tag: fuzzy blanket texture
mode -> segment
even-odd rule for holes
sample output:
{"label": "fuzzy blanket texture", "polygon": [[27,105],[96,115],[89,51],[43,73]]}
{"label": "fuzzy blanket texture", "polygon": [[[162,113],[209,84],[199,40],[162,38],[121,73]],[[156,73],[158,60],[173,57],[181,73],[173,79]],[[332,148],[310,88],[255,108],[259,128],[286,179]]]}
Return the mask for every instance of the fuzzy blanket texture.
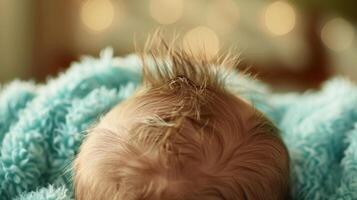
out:
{"label": "fuzzy blanket texture", "polygon": [[[137,57],[132,55],[122,58],[113,58],[111,49],[106,49],[101,53],[100,58],[85,57],[79,62],[73,63],[69,69],[55,78],[49,79],[46,84],[37,84],[30,82],[15,81],[0,87],[0,199],[33,200],[58,200],[73,199],[73,193],[71,183],[71,163],[78,149],[87,128],[115,105],[132,94],[140,83],[140,63]],[[291,159],[292,199],[341,199],[348,200],[357,199],[357,86],[340,76],[325,83],[319,91],[313,91],[302,93],[276,94],[271,92],[268,86],[238,74],[231,80],[247,89],[241,95],[248,99],[274,121],[281,130],[282,137],[288,147]]]}

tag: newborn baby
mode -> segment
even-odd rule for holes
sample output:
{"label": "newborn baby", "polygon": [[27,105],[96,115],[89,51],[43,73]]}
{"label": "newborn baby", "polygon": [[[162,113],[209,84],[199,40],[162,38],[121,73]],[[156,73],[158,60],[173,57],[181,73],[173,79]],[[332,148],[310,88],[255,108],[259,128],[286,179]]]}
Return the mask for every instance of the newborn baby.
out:
{"label": "newborn baby", "polygon": [[148,54],[142,54],[143,74],[142,87],[130,98],[116,106],[109,112],[91,129],[82,144],[74,164],[74,182],[75,198],[81,200],[228,200],[245,199],[254,200],[287,199],[289,195],[289,162],[287,150],[279,136],[278,129],[260,112],[247,102],[229,90],[225,84],[225,79],[218,68],[225,66],[225,62],[218,64],[202,55],[198,57],[181,50],[176,50],[164,44],[160,44]]}

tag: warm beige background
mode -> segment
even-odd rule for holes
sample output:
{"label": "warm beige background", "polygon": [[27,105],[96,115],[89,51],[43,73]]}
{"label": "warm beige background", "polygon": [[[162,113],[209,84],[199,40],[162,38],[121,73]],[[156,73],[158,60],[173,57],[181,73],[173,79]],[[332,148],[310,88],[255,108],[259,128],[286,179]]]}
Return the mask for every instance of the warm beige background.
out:
{"label": "warm beige background", "polygon": [[[177,21],[164,27],[169,32],[174,30],[184,36],[191,30],[201,26],[207,27],[215,33],[221,48],[236,47],[236,54],[241,53],[247,65],[251,66],[254,72],[261,73],[263,78],[278,87],[306,88],[313,87],[333,73],[342,74],[357,81],[357,40],[354,14],[340,6],[351,7],[351,1],[345,1],[343,5],[331,0],[323,9],[309,4],[295,5],[294,1],[288,2],[294,9],[296,17],[295,25],[292,31],[282,36],[277,36],[270,33],[264,25],[263,15],[267,7],[275,1],[260,0],[177,0],[183,4],[182,15]],[[4,83],[15,78],[43,80],[48,75],[54,75],[68,66],[70,62],[78,59],[83,54],[98,55],[99,50],[107,46],[113,46],[116,55],[124,55],[133,51],[133,37],[135,33],[140,45],[150,31],[161,25],[159,21],[150,12],[150,6],[154,0],[109,0],[114,10],[113,22],[104,31],[93,31],[86,26],[81,18],[81,10],[86,1],[79,0],[65,1],[51,1],[43,0],[33,1],[11,0],[0,0],[0,83]],[[341,17],[349,22],[354,31],[354,38],[349,47],[342,51],[335,52],[321,43],[320,32],[326,22],[337,17]]]}

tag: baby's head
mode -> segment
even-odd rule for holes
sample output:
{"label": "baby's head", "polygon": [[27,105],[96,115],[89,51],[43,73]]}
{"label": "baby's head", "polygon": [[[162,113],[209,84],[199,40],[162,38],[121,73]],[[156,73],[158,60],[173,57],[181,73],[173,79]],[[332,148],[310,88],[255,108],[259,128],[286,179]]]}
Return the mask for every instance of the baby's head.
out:
{"label": "baby's head", "polygon": [[217,65],[205,58],[192,56],[184,51],[168,48],[151,50],[150,59],[143,59],[143,87],[133,96],[115,107],[93,128],[89,132],[81,147],[74,164],[74,186],[76,199],[121,200],[206,200],[267,199],[284,199],[288,197],[289,169],[288,154],[275,126],[261,113],[244,100],[226,88],[224,78],[216,68],[225,64]]}

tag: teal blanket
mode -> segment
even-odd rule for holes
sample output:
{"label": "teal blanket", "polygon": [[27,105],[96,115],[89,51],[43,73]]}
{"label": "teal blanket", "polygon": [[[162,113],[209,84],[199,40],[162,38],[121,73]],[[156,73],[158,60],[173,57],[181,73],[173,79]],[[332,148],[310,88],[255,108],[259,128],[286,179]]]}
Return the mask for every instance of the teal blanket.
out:
{"label": "teal blanket", "polygon": [[[77,151],[87,127],[116,104],[131,95],[140,81],[140,64],[137,57],[133,55],[122,58],[112,58],[111,49],[102,52],[99,59],[88,57],[83,58],[80,62],[72,64],[70,68],[56,78],[48,80],[46,84],[37,85],[32,82],[14,81],[0,88],[0,199],[35,200],[61,200],[73,198],[71,186],[71,163]],[[357,199],[357,87],[349,81],[343,78],[335,78],[325,83],[320,91],[308,92],[301,94],[274,94],[265,85],[244,77],[238,76],[231,81],[246,88],[242,95],[252,101],[255,106],[267,114],[280,128],[284,140],[288,147],[291,159],[292,196],[296,199]]]}

